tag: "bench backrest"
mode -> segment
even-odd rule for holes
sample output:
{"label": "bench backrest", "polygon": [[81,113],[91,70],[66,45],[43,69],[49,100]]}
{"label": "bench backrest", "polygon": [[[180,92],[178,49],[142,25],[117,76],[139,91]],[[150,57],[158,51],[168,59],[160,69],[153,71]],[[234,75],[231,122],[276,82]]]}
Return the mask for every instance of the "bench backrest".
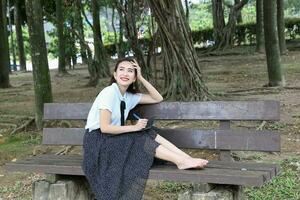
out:
{"label": "bench backrest", "polygon": [[[177,146],[181,148],[215,149],[216,150],[238,150],[261,151],[280,151],[280,134],[265,130],[260,131],[247,129],[241,130],[230,129],[230,121],[242,121],[247,120],[254,121],[276,121],[280,119],[280,113],[279,102],[275,101],[210,101],[208,102],[163,102],[159,104],[145,105],[139,105],[133,110],[145,118],[154,116],[159,120],[213,120],[220,121],[219,128],[215,130],[183,129],[162,129],[161,135],[169,140]],[[90,108],[92,103],[49,103],[44,105],[44,120],[86,120]],[[84,128],[44,128],[43,133],[43,144],[52,145],[82,145],[84,132]]]}

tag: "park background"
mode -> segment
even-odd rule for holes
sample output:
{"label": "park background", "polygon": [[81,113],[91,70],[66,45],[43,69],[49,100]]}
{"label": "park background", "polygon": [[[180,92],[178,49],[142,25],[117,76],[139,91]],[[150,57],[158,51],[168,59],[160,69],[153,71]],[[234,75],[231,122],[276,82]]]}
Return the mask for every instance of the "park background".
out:
{"label": "park background", "polygon": [[[54,1],[28,0],[24,1],[1,0],[0,43],[0,191],[0,199],[30,199],[32,182],[43,177],[43,174],[27,173],[9,173],[4,170],[4,164],[27,156],[51,152],[56,153],[60,152],[72,154],[80,153],[82,149],[75,147],[41,147],[41,126],[82,127],[82,122],[57,121],[50,124],[41,120],[43,102],[92,102],[101,89],[108,85],[110,74],[118,57],[133,55],[137,58],[143,70],[144,76],[154,84],[164,95],[166,101],[179,100],[183,101],[206,100],[279,100],[281,107],[281,120],[277,122],[252,122],[246,123],[234,122],[233,126],[239,128],[255,128],[280,131],[282,141],[282,153],[233,152],[235,159],[245,161],[251,160],[280,163],[283,172],[269,184],[261,188],[246,188],[246,194],[248,199],[300,199],[300,150],[300,85],[299,81],[300,67],[300,2],[296,0],[235,0],[159,1],[108,0],[104,1],[58,0]],[[158,185],[148,185],[144,194],[150,198],[157,199],[174,199],[176,195],[186,185],[173,182],[164,182]],[[185,123],[168,121],[159,123],[160,126],[197,128],[212,127],[216,122],[195,122]],[[189,154],[210,159],[216,156],[217,152],[205,152],[186,149]],[[190,69],[197,72],[189,74]]]}

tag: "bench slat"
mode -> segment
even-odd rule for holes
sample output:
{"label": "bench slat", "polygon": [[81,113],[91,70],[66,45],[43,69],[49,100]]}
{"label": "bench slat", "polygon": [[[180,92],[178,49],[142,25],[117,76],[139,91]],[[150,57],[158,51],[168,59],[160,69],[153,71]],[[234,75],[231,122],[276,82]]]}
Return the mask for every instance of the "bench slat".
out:
{"label": "bench slat", "polygon": [[[263,151],[280,151],[280,135],[269,131],[231,130],[199,130],[177,129],[161,129],[160,135],[161,135],[177,146],[181,148],[188,148],[211,149],[234,150]],[[50,145],[82,145],[84,133],[84,129],[80,128],[44,128],[43,133],[43,144]]]}
{"label": "bench slat", "polygon": [[[206,168],[202,170],[178,170],[176,166],[170,165],[159,165],[151,168],[149,176],[150,179],[158,179],[179,181],[183,181],[205,183],[228,184],[234,185],[257,186],[261,186],[265,182],[269,180],[269,171],[244,171],[232,169]],[[76,175],[84,175],[81,167],[81,161],[77,160],[69,161],[68,159],[57,161],[59,162],[53,162],[53,160],[36,160],[19,161],[14,163],[8,163],[5,168],[10,171],[21,171],[34,172],[55,174]]]}
{"label": "bench slat", "polygon": [[[279,120],[280,116],[279,101],[209,101],[207,102],[163,102],[159,104],[145,105],[139,105],[136,109],[136,111],[140,111],[143,117],[148,118],[154,116],[158,119],[169,120],[187,119],[196,120]],[[48,103],[44,105],[44,119],[86,119],[90,108],[92,104],[90,103]]]}
{"label": "bench slat", "polygon": [[[231,162],[223,161],[211,160],[207,166],[207,168],[231,169],[239,170],[256,171],[262,171],[269,172],[268,180],[273,177],[279,174],[280,170],[278,165],[276,164],[259,163],[239,162]],[[82,155],[59,155],[47,154],[45,155],[40,155],[32,157],[25,158],[24,160],[18,161],[16,162],[19,163],[38,163],[40,162],[45,163],[45,162],[49,163],[54,162],[57,164],[62,163],[66,163],[66,159],[68,164],[69,163],[77,164],[82,162]]]}

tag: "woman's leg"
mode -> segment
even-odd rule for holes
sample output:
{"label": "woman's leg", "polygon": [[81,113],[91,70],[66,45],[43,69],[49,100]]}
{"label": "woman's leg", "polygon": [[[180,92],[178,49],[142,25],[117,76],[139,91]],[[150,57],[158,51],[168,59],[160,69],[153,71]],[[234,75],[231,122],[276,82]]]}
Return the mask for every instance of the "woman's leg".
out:
{"label": "woman's leg", "polygon": [[185,157],[189,158],[192,156],[190,156],[183,151],[178,148],[173,144],[169,141],[164,138],[158,134],[157,133],[157,138],[156,136],[155,141],[167,148],[175,153],[176,153]]}
{"label": "woman's leg", "polygon": [[160,159],[166,160],[172,162],[177,165],[178,168],[181,169],[198,168],[202,168],[209,162],[206,160],[196,158],[188,157],[185,156],[174,152],[170,150],[164,146],[163,145],[159,145],[156,149],[155,156],[156,157]]}

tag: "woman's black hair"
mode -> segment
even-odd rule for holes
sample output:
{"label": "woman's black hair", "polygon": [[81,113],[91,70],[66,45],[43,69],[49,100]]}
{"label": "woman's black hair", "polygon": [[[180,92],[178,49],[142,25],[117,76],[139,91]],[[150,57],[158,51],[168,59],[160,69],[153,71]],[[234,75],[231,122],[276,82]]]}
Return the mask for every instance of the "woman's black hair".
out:
{"label": "woman's black hair", "polygon": [[[139,92],[138,84],[136,80],[134,83],[130,84],[127,90],[127,92],[133,93],[134,94]],[[132,57],[126,57],[122,58],[118,59],[118,60],[115,66],[114,71],[115,72],[116,72],[118,67],[120,63],[126,61],[130,62],[134,62],[134,58]],[[111,86],[112,83],[116,83],[116,81],[114,77],[114,75],[112,75],[110,83]],[[137,77],[137,71],[135,68],[135,74]]]}

